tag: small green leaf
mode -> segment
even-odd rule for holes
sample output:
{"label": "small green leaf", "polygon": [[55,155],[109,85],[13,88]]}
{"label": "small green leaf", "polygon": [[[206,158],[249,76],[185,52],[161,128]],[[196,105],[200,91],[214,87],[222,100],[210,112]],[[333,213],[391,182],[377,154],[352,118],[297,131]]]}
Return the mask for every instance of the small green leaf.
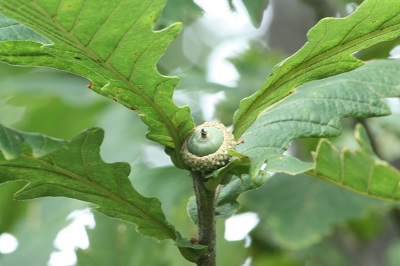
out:
{"label": "small green leaf", "polygon": [[240,195],[251,190],[257,189],[265,183],[269,178],[269,173],[262,173],[252,180],[248,175],[245,175],[240,178],[236,177],[228,184],[222,187],[218,195],[217,201],[216,214],[216,219],[227,219],[234,215],[239,209],[240,205],[237,199]]}
{"label": "small green leaf", "polygon": [[[32,29],[50,40],[52,44],[45,42],[38,43],[30,42],[15,42],[15,38],[10,38],[4,34],[0,48],[0,60],[14,65],[46,66],[71,72],[90,79],[90,88],[100,94],[116,101],[139,114],[150,130],[146,137],[167,147],[167,151],[176,165],[181,168],[186,168],[180,157],[180,146],[194,125],[188,106],[179,108],[172,101],[173,90],[179,81],[178,77],[166,77],[159,74],[155,66],[171,40],[175,38],[181,28],[180,24],[175,24],[166,29],[154,32],[152,28],[163,7],[164,0],[141,1],[137,0],[107,1],[100,3],[94,0],[81,0],[70,2],[51,0],[41,0],[33,2],[24,0],[9,1],[0,0],[0,9],[3,14]],[[27,37],[27,40],[39,41]],[[17,30],[21,33],[25,28]]]}
{"label": "small green leaf", "polygon": [[399,185],[400,179],[400,172],[389,164],[377,157],[372,148],[365,129],[361,125],[357,125],[355,133],[355,137],[360,146],[359,150],[351,151],[346,149],[342,150],[338,150],[331,142],[325,139],[321,140],[316,151],[313,155],[315,164],[315,168],[305,173],[312,176],[323,179],[362,194],[367,195],[386,200],[400,201],[400,195]]}
{"label": "small green leaf", "polygon": [[49,137],[36,133],[26,133],[22,132],[0,125],[0,150],[2,154],[6,160],[10,160],[18,158],[20,156],[22,149],[21,143],[25,142],[31,147],[32,151],[32,156],[38,158],[47,155],[59,149],[65,145],[65,141]]}
{"label": "small green leaf", "polygon": [[[249,157],[251,162],[250,175],[255,178],[263,164],[267,162],[267,170],[270,170],[268,161],[275,161],[279,159],[291,140],[299,138],[336,136],[341,133],[340,118],[351,117],[364,117],[381,116],[390,114],[390,110],[382,98],[400,96],[400,78],[398,74],[400,70],[400,63],[396,60],[381,60],[368,63],[353,71],[325,79],[308,83],[301,86],[290,96],[260,113],[257,119],[242,137],[245,142],[236,147],[237,152]],[[296,166],[304,170],[310,166]],[[276,164],[271,166],[275,168]]]}
{"label": "small green leaf", "polygon": [[[269,177],[268,173],[262,173],[256,179],[251,179],[248,175],[244,175],[241,177],[235,177],[226,185],[221,187],[218,196],[216,203],[216,219],[227,219],[234,215],[239,209],[240,205],[237,199],[240,195],[248,191],[256,189],[263,185],[267,181]],[[192,196],[189,200],[187,207],[187,211],[193,222],[197,225],[198,216],[196,203],[195,196]]]}
{"label": "small green leaf", "polygon": [[275,67],[261,89],[251,96],[242,100],[239,108],[234,117],[234,131],[235,139],[239,139],[242,135],[254,122],[264,110],[291,94],[297,87],[309,81],[320,79],[346,72],[361,66],[363,62],[350,55],[380,42],[393,39],[400,35],[400,4],[396,1],[395,5],[392,0],[365,0],[354,13],[345,18],[327,18],[320,21],[308,34],[309,41],[295,54],[282,62]]}

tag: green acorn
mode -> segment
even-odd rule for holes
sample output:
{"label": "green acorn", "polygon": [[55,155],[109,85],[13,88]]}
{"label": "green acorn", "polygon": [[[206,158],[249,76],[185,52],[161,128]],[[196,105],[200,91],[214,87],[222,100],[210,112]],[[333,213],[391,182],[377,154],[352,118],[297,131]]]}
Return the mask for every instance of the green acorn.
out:
{"label": "green acorn", "polygon": [[182,147],[181,152],[184,162],[191,167],[192,171],[208,172],[220,168],[228,163],[231,156],[228,155],[228,151],[234,148],[236,144],[232,135],[223,124],[210,122],[203,123],[205,124],[197,126],[187,138]]}

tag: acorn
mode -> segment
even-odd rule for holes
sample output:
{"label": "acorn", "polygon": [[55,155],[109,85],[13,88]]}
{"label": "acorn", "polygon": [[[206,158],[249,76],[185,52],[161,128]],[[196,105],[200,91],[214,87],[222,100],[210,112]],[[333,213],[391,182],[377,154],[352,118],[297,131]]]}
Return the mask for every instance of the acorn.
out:
{"label": "acorn", "polygon": [[223,124],[210,122],[207,122],[196,127],[187,138],[181,149],[181,154],[185,163],[190,166],[192,171],[199,171],[203,173],[212,171],[222,167],[228,163],[231,157],[228,153],[228,151],[236,146],[236,142],[234,141],[234,137]]}

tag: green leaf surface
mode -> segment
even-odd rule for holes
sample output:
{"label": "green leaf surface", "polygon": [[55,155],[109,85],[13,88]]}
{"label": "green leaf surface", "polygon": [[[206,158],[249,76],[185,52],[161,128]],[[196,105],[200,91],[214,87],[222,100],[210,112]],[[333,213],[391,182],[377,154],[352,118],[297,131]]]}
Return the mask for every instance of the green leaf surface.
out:
{"label": "green leaf surface", "polygon": [[157,62],[167,47],[170,41],[175,38],[180,29],[180,24],[175,24],[166,29],[158,31],[152,31],[153,23],[159,15],[165,0],[139,1],[124,0],[120,1],[112,0],[99,2],[94,0],[86,1],[82,0],[72,1],[47,0],[29,1],[23,0],[11,1],[1,0],[0,9],[3,14],[27,26],[50,40],[52,45],[30,42],[16,42],[11,39],[4,39],[0,46],[0,60],[11,64],[37,66],[46,66],[71,72],[90,79],[90,88],[100,94],[114,100],[139,113],[142,119],[150,129],[146,137],[167,147],[172,159],[178,167],[185,168],[179,154],[181,145],[186,136],[194,126],[188,107],[179,108],[172,101],[173,90],[179,81],[176,77],[166,77],[159,74],[156,68]]}
{"label": "green leaf surface", "polygon": [[360,145],[359,149],[352,151],[346,149],[342,150],[337,149],[331,142],[325,139],[321,140],[316,151],[313,155],[315,163],[315,168],[307,172],[309,175],[323,179],[363,194],[387,200],[400,201],[400,195],[399,185],[400,179],[400,172],[388,163],[378,158],[372,148],[369,139],[365,130],[361,125],[357,125],[355,133],[355,138]]}
{"label": "green leaf surface", "polygon": [[284,100],[264,110],[258,118],[242,137],[245,142],[236,148],[237,152],[249,157],[251,161],[250,176],[255,177],[264,163],[270,160],[274,161],[281,156],[291,140],[299,138],[336,136],[341,133],[340,118],[351,117],[367,117],[389,115],[390,111],[383,98],[400,96],[400,63],[396,60],[381,60],[370,62],[353,71],[322,80],[315,81],[302,85],[292,94]]}
{"label": "green leaf surface", "polygon": [[267,7],[269,3],[269,0],[242,0],[245,7],[252,23],[255,27],[259,27],[261,24],[263,17],[264,12]]}
{"label": "green leaf surface", "polygon": [[253,232],[259,239],[268,238],[283,248],[290,249],[297,249],[312,245],[320,241],[325,237],[330,234],[334,226],[342,223],[348,220],[361,218],[367,212],[375,208],[382,209],[390,204],[370,197],[366,197],[320,180],[303,175],[293,176],[282,174],[276,174],[268,180],[268,185],[262,187],[252,193],[247,194],[245,203],[255,209],[261,218],[260,224]]}
{"label": "green leaf surface", "polygon": [[286,173],[292,175],[300,174],[312,169],[314,165],[312,162],[304,162],[294,157],[282,155],[278,157],[274,157],[268,160],[268,170],[277,173]]}
{"label": "green leaf surface", "polygon": [[260,90],[251,96],[242,100],[239,108],[235,115],[233,132],[237,140],[246,131],[264,110],[291,94],[297,87],[309,81],[320,79],[346,72],[361,66],[363,62],[353,57],[352,54],[380,42],[390,40],[400,35],[400,0],[365,0],[354,13],[345,18],[327,18],[322,20],[308,32],[308,42],[296,53],[276,66]]}
{"label": "green leaf surface", "polygon": [[[0,159],[0,183],[21,180],[29,181],[29,184],[14,196],[18,199],[32,199],[47,196],[63,196],[93,203],[97,206],[96,210],[111,217],[127,221],[137,225],[137,229],[140,233],[160,239],[176,239],[175,229],[166,221],[161,209],[161,204],[157,199],[143,197],[133,188],[128,178],[130,167],[128,163],[119,163],[107,164],[101,160],[99,153],[104,134],[101,129],[95,128],[83,132],[78,135],[60,149],[40,158],[32,156],[29,148],[20,141],[15,141],[14,145],[20,152],[20,157],[13,160],[6,160],[4,155]],[[16,139],[16,137],[23,136],[25,140],[29,134],[14,131],[9,129],[6,135],[2,136],[0,140]],[[42,143],[36,142],[29,142],[30,147],[34,150],[41,148]],[[46,136],[41,135],[41,139],[48,140]]]}

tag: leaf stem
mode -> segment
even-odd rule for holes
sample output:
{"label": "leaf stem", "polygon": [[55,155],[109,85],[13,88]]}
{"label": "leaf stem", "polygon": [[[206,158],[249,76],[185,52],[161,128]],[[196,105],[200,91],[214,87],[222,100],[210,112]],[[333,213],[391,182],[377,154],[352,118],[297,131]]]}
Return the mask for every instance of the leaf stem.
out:
{"label": "leaf stem", "polygon": [[209,191],[205,186],[206,180],[203,175],[199,172],[192,171],[191,174],[193,181],[193,187],[195,192],[198,215],[198,243],[207,246],[207,252],[202,255],[196,262],[197,266],[216,266],[216,235],[215,206],[217,190]]}

